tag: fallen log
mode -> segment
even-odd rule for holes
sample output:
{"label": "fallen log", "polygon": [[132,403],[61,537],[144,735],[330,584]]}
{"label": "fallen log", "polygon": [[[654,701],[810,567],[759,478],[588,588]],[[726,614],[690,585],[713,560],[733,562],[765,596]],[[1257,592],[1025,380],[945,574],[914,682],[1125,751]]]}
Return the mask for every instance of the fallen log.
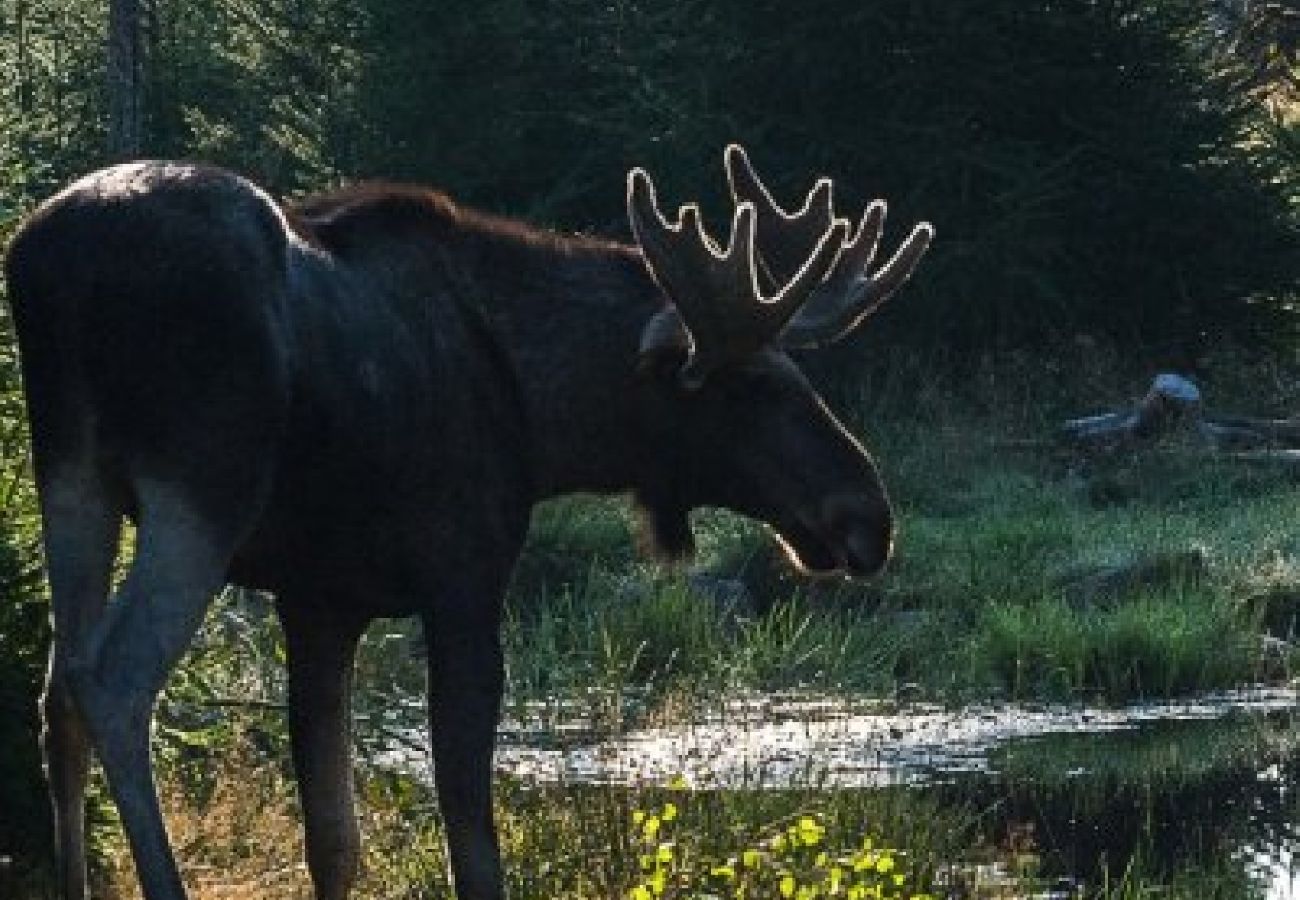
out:
{"label": "fallen log", "polygon": [[1200,390],[1193,382],[1179,375],[1164,373],[1156,377],[1146,395],[1133,408],[1069,420],[1061,428],[1062,438],[1073,443],[1094,449],[1112,449],[1120,445],[1151,439],[1184,427],[1194,428],[1202,419],[1202,403]]}
{"label": "fallen log", "polygon": [[1300,419],[1272,419],[1230,415],[1207,415],[1204,409],[1200,390],[1191,380],[1175,374],[1164,373],[1157,376],[1145,396],[1131,408],[1068,420],[1061,426],[1058,438],[1081,449],[1097,452],[1112,451],[1178,433],[1186,434],[1213,451],[1234,454],[1256,452],[1270,455],[1247,461],[1267,460],[1290,466],[1296,462],[1287,455],[1277,455],[1280,450],[1300,449]]}

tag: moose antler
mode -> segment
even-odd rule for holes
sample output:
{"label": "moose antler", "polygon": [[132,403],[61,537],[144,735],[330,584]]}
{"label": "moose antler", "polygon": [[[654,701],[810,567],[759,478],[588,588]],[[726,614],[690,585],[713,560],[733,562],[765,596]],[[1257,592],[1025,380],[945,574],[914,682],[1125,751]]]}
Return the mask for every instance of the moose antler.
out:
{"label": "moose antler", "polygon": [[[845,241],[837,260],[827,276],[782,332],[780,339],[783,346],[797,348],[825,346],[846,335],[907,281],[933,238],[934,228],[926,221],[917,225],[892,258],[873,272],[871,268],[882,234],[887,204],[881,199],[869,204],[853,237]],[[788,214],[774,199],[754,169],[744,149],[734,143],[726,148],[724,162],[733,196],[738,203],[752,203],[756,210],[759,257],[771,277],[776,281],[809,246],[809,235],[834,217],[831,181],[824,178],[815,183],[800,211]]]}
{"label": "moose antler", "polygon": [[766,298],[757,282],[755,251],[756,210],[753,202],[739,202],[734,213],[729,245],[724,252],[704,230],[697,204],[681,206],[675,223],[669,224],[660,212],[652,179],[643,169],[635,168],[628,175],[628,213],[632,229],[653,277],[672,301],[672,307],[645,328],[641,349],[644,354],[664,345],[679,324],[691,338],[692,349],[680,373],[684,385],[697,389],[711,372],[727,363],[746,358],[776,339],[834,266],[847,232],[847,222],[829,222],[805,254],[801,265],[777,292]]}

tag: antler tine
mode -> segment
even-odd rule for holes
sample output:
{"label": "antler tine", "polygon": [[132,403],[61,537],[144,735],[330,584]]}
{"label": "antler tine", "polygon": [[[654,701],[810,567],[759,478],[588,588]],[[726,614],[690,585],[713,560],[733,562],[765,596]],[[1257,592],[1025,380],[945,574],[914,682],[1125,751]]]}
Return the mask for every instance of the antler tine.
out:
{"label": "antler tine", "polygon": [[[765,298],[756,281],[755,239],[757,214],[753,202],[741,202],[735,210],[728,248],[722,252],[702,227],[698,207],[689,203],[679,211],[677,223],[668,223],[660,213],[652,179],[640,167],[628,173],[628,218],[652,276],[672,301],[683,330],[691,337],[691,353],[680,374],[687,387],[699,387],[710,373],[728,362],[745,358],[776,338],[836,263],[848,225],[839,221],[826,229],[798,272],[772,298]],[[648,352],[663,343],[669,329],[660,321],[643,334],[642,352]]]}
{"label": "antler tine", "polygon": [[834,221],[833,200],[833,184],[829,178],[819,178],[797,211],[787,212],[774,198],[754,168],[745,150],[739,145],[734,143],[727,146],[724,155],[724,165],[733,198],[736,203],[748,201],[755,205],[757,212],[757,241],[759,249],[759,261],[769,285],[780,285],[795,274],[809,257],[814,247]]}
{"label": "antler tine", "polygon": [[[780,338],[783,346],[799,348],[825,345],[843,337],[908,280],[933,237],[933,228],[927,223],[919,224],[890,261],[874,273],[870,271],[881,238],[886,210],[885,201],[878,200],[869,205],[853,238],[844,244],[843,251],[829,275],[797,313]],[[728,145],[723,159],[734,198],[754,203],[758,212],[758,255],[769,281],[779,284],[809,257],[809,249],[835,218],[830,179],[820,179],[808,195],[801,210],[788,214],[775,200],[754,169],[745,151],[737,144]]]}
{"label": "antler tine", "polygon": [[846,246],[835,268],[790,322],[781,336],[782,345],[789,348],[809,348],[825,346],[845,336],[884,302],[908,280],[933,239],[935,228],[928,222],[919,223],[889,261],[875,272],[869,271],[880,241],[886,210],[885,201],[877,200],[868,207],[856,234]]}

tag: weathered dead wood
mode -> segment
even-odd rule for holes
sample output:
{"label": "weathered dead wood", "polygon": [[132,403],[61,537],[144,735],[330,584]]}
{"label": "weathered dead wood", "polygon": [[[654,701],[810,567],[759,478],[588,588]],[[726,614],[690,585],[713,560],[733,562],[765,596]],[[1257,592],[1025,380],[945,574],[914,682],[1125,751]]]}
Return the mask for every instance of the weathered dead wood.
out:
{"label": "weathered dead wood", "polygon": [[1229,415],[1210,415],[1205,412],[1199,388],[1186,377],[1165,373],[1156,377],[1146,395],[1133,407],[1070,420],[1061,427],[1058,437],[1064,442],[1086,451],[1105,452],[1126,448],[1182,432],[1212,451],[1231,454],[1246,461],[1300,465],[1300,455],[1292,456],[1291,450],[1300,451],[1300,419],[1271,419]]}
{"label": "weathered dead wood", "polygon": [[1246,433],[1257,436],[1262,440],[1277,446],[1300,447],[1300,419],[1266,419],[1238,416],[1220,416],[1213,417],[1214,426],[1221,429]]}
{"label": "weathered dead wood", "polygon": [[1184,428],[1194,428],[1202,419],[1201,393],[1195,384],[1181,376],[1166,373],[1156,377],[1146,395],[1133,408],[1070,420],[1062,426],[1061,435],[1064,440],[1089,448],[1108,449],[1142,440],[1147,440]]}

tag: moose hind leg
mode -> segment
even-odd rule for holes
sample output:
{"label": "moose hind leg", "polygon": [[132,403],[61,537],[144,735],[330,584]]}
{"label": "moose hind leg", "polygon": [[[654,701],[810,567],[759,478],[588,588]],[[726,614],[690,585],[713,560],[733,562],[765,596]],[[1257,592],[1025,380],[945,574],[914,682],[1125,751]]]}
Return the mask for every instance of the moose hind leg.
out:
{"label": "moose hind leg", "polygon": [[355,814],[351,745],[350,695],[355,651],[365,622],[349,618],[342,621],[318,609],[301,609],[282,596],[279,613],[285,630],[288,660],[289,721],[294,764],[305,823],[307,860],[318,900],[345,900],[359,871],[360,837]]}
{"label": "moose hind leg", "polygon": [[180,900],[185,894],[159,808],[150,757],[150,724],[155,701],[171,670],[190,643],[216,590],[222,585],[234,545],[235,529],[220,526],[201,514],[176,491],[151,484],[137,490],[141,507],[135,557],[126,579],[90,636],[90,653],[69,673],[74,693],[99,756],[129,840],[145,900]]}
{"label": "moose hind leg", "polygon": [[109,503],[100,480],[87,467],[63,466],[54,477],[43,478],[40,491],[45,557],[52,598],[53,640],[45,691],[41,701],[43,755],[52,804],[56,847],[58,896],[63,900],[82,900],[87,894],[84,805],[90,746],[68,676],[85,650],[88,632],[101,614],[109,592],[111,572],[120,530],[120,518]]}

